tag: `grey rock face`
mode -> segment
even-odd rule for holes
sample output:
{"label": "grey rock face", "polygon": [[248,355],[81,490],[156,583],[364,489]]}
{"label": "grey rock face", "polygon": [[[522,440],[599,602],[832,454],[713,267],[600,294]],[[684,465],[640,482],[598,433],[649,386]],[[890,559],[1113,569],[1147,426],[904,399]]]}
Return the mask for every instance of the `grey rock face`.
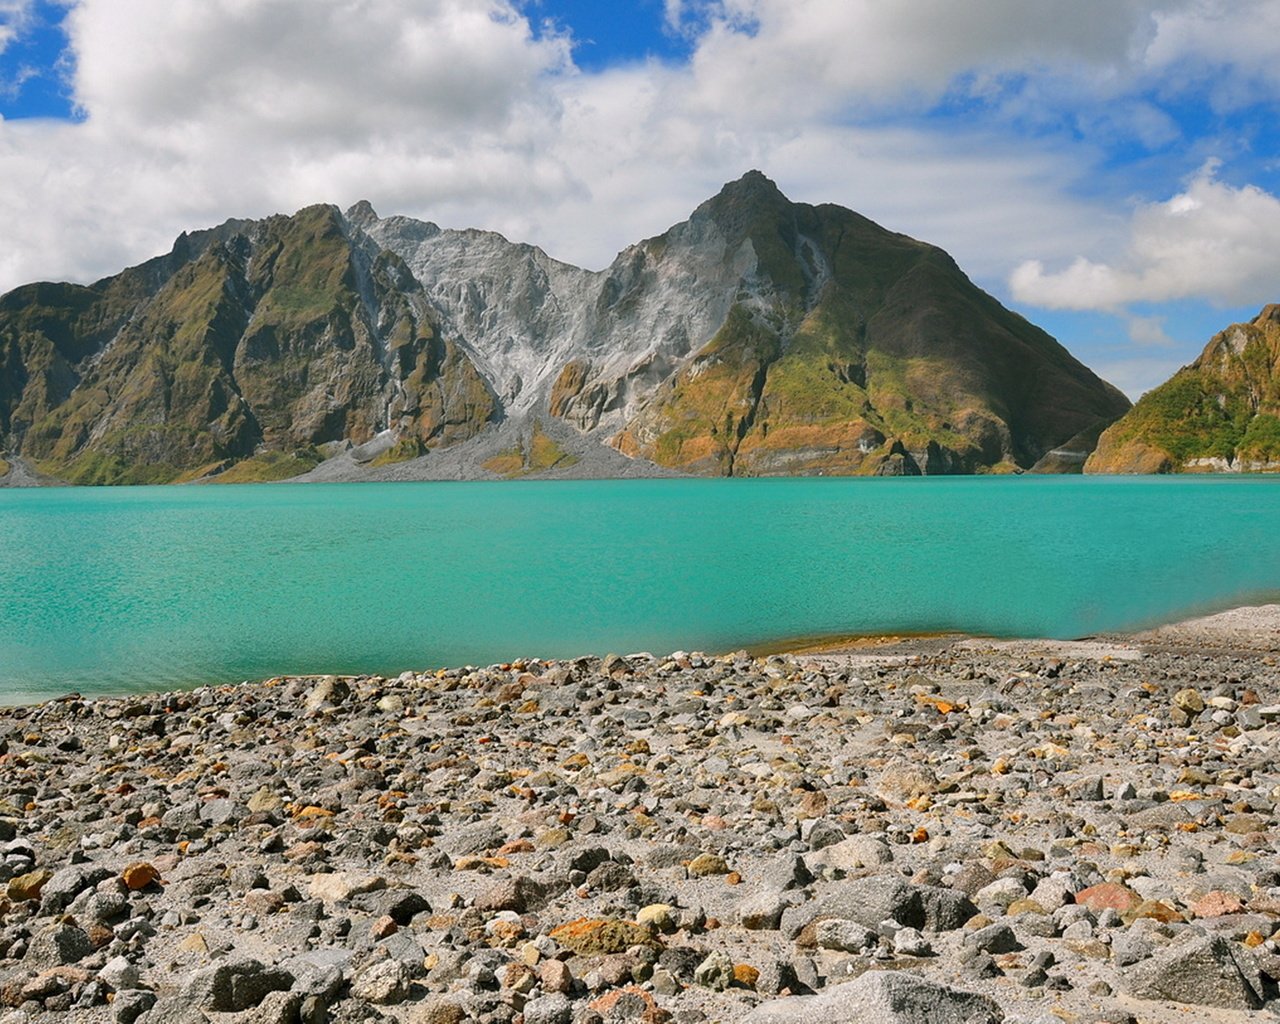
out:
{"label": "grey rock face", "polygon": [[1005,1017],[997,1004],[987,997],[932,983],[906,973],[870,972],[851,982],[830,988],[815,996],[790,997],[763,1003],[742,1019],[744,1024],[919,1024],[1001,1024]]}
{"label": "grey rock face", "polygon": [[199,971],[189,979],[183,993],[183,1000],[190,1006],[212,1011],[241,1011],[257,1007],[269,992],[290,990],[294,980],[293,975],[283,969],[268,967],[253,959],[241,959],[215,965]]}
{"label": "grey rock face", "polygon": [[28,948],[25,959],[27,963],[40,968],[74,964],[88,956],[92,949],[88,936],[82,929],[69,924],[61,924],[45,930],[36,935]]}
{"label": "grey rock face", "polygon": [[1239,1010],[1259,1009],[1263,1004],[1262,984],[1256,968],[1242,951],[1237,952],[1229,942],[1219,936],[1189,937],[1130,969],[1124,976],[1124,982],[1130,993],[1140,998],[1210,1006]]}
{"label": "grey rock face", "polygon": [[944,932],[959,928],[976,913],[976,908],[962,892],[935,886],[916,886],[882,874],[844,883],[837,892],[822,901],[812,917],[825,915],[857,922],[869,928],[875,928],[883,921],[889,920],[901,925],[936,932]]}

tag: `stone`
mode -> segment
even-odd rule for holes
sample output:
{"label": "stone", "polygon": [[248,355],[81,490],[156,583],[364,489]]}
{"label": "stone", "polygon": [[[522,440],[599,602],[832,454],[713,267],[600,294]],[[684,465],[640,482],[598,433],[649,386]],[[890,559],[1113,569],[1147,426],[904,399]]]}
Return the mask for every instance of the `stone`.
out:
{"label": "stone", "polygon": [[817,865],[850,872],[873,869],[892,862],[893,854],[888,844],[877,838],[866,836],[851,836],[806,856],[806,864],[812,869]]}
{"label": "stone", "polygon": [[53,876],[53,872],[46,869],[38,869],[10,879],[6,888],[6,894],[9,900],[14,903],[38,901],[45,885]]}
{"label": "stone", "polygon": [[43,968],[77,963],[92,952],[92,944],[86,932],[78,927],[70,924],[57,924],[38,933],[33,938],[24,957],[24,962]]}
{"label": "stone", "polygon": [[925,912],[918,888],[893,877],[877,875],[843,882],[833,893],[820,901],[810,916],[811,920],[819,916],[828,916],[856,922],[874,930],[882,921],[889,920],[905,926],[921,928],[925,927]]}
{"label": "stone", "polygon": [[935,793],[938,787],[937,777],[927,766],[911,762],[899,762],[883,770],[872,784],[873,791],[883,799],[900,804],[905,804],[914,799]]}
{"label": "stone", "polygon": [[283,968],[269,967],[252,958],[242,958],[220,963],[196,972],[183,987],[182,1000],[188,1005],[198,1009],[216,1011],[241,1011],[256,1007],[269,992],[286,991],[292,987],[295,977]]}
{"label": "stone", "polygon": [[580,919],[555,928],[549,933],[551,938],[565,948],[584,956],[596,956],[604,954],[620,953],[635,945],[653,945],[652,929],[636,923],[614,919]]}
{"label": "stone", "polygon": [[517,875],[501,881],[483,892],[476,898],[475,908],[483,912],[513,911],[522,914],[538,910],[545,904],[547,896],[545,888],[538,882],[524,875]]}
{"label": "stone", "polygon": [[308,886],[309,895],[328,904],[348,902],[354,896],[381,890],[388,886],[385,877],[355,872],[334,872],[312,876]]}
{"label": "stone", "polygon": [[1023,948],[1012,928],[1006,923],[994,923],[971,933],[964,938],[964,946],[977,951],[996,955],[1013,952]]}
{"label": "stone", "polygon": [[141,972],[139,968],[123,956],[117,956],[108,961],[98,973],[97,977],[115,992],[137,988],[141,978]]}
{"label": "stone", "polygon": [[696,984],[714,991],[724,991],[734,982],[734,963],[731,957],[722,951],[714,950],[694,970],[693,979]]}
{"label": "stone", "polygon": [[524,1024],[571,1024],[573,1017],[573,1005],[564,994],[557,992],[529,1000],[523,1008]]}
{"label": "stone", "polygon": [[1122,977],[1123,984],[1130,994],[1142,999],[1163,1000],[1235,1010],[1255,1010],[1263,1005],[1262,983],[1255,966],[1245,959],[1250,955],[1242,949],[1238,951],[1222,936],[1189,936],[1183,941],[1177,942],[1148,959],[1130,968]]}
{"label": "stone", "polygon": [[237,1020],[236,1024],[298,1024],[304,998],[300,993],[281,991],[276,991],[267,994],[256,1008],[249,1011]]}
{"label": "stone", "polygon": [[160,872],[149,862],[135,862],[126,866],[121,873],[121,878],[127,888],[131,891],[140,891],[160,881]]}
{"label": "stone", "polygon": [[550,959],[540,964],[538,971],[540,982],[545,993],[568,993],[572,991],[574,979],[569,966],[560,960]]}
{"label": "stone", "polygon": [[775,892],[758,892],[743,900],[737,911],[739,924],[745,929],[754,931],[761,930],[775,930],[779,928],[783,913],[787,905],[781,893]]}
{"label": "stone", "polygon": [[1001,1024],[1005,1017],[997,1003],[985,996],[941,985],[905,972],[870,971],[850,982],[829,987],[817,995],[787,997],[764,1002],[741,1018],[741,1024],[896,1024]]}
{"label": "stone", "polygon": [[409,995],[413,979],[408,967],[398,959],[389,958],[376,961],[357,972],[351,982],[351,993],[356,998],[375,1005],[395,1005],[404,1001]]}
{"label": "stone", "polygon": [[1199,692],[1192,688],[1184,688],[1174,694],[1172,700],[1172,706],[1178,710],[1193,717],[1201,713],[1206,708],[1203,698]]}
{"label": "stone", "polygon": [[407,1019],[410,1024],[465,1024],[471,1018],[460,997],[456,995],[430,997],[413,1007]]}
{"label": "stone", "polygon": [[1122,914],[1130,910],[1141,902],[1141,897],[1131,889],[1117,883],[1106,882],[1088,887],[1076,893],[1074,902],[1078,905],[1086,907],[1096,913],[1108,908],[1113,909]]}
{"label": "stone", "polygon": [[650,904],[640,909],[635,916],[638,924],[654,928],[659,932],[670,933],[676,931],[677,923],[674,908],[668,904]]}
{"label": "stone", "polygon": [[869,945],[875,945],[877,935],[866,926],[853,921],[841,919],[825,919],[817,922],[815,940],[818,948],[850,953],[860,952]]}
{"label": "stone", "polygon": [[304,700],[304,708],[309,711],[316,711],[326,706],[335,706],[344,703],[349,697],[351,692],[349,684],[343,679],[333,676],[325,676],[311,690]]}
{"label": "stone", "polygon": [[702,877],[728,874],[730,869],[724,858],[716,854],[703,853],[693,859],[688,866],[688,871],[691,877]]}
{"label": "stone", "polygon": [[156,993],[146,990],[125,990],[117,993],[111,1005],[112,1019],[119,1024],[132,1024],[156,1004]]}

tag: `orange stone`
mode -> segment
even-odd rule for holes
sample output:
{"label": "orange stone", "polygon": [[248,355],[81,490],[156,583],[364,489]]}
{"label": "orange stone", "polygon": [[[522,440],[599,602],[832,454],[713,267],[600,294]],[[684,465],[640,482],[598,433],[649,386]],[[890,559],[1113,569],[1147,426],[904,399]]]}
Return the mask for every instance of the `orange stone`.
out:
{"label": "orange stone", "polygon": [[160,878],[160,873],[153,865],[147,862],[135,862],[126,866],[122,873],[121,877],[126,886],[132,891],[139,891],[154,883],[158,882]]}
{"label": "orange stone", "polygon": [[752,966],[745,964],[738,964],[734,966],[733,973],[735,983],[754,990],[760,975],[760,971]]}
{"label": "orange stone", "polygon": [[1075,894],[1075,902],[1097,912],[1110,908],[1122,913],[1126,912],[1141,902],[1141,898],[1133,890],[1116,883],[1101,883],[1082,890]]}

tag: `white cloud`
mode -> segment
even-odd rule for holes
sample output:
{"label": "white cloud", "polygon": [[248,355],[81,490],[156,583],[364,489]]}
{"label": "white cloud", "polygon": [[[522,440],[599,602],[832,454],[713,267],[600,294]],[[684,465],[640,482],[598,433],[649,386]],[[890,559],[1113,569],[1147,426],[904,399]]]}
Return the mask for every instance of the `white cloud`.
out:
{"label": "white cloud", "polygon": [[11,43],[22,35],[31,22],[34,11],[35,0],[0,0],[0,53],[4,52]]}
{"label": "white cloud", "polygon": [[1141,59],[1150,72],[1174,75],[1173,85],[1207,85],[1214,101],[1224,109],[1261,99],[1274,99],[1280,78],[1280,6],[1272,0],[1201,0],[1154,11],[1155,32]]}
{"label": "white cloud", "polygon": [[1166,316],[1134,316],[1128,317],[1127,328],[1128,337],[1134,344],[1142,346],[1169,347],[1175,343],[1165,330]]}
{"label": "white cloud", "polygon": [[1140,205],[1133,213],[1126,250],[1113,262],[1097,262],[1081,256],[1061,271],[1048,271],[1040,260],[1025,261],[1010,276],[1012,292],[1019,301],[1054,309],[1119,311],[1131,303],[1194,298],[1225,305],[1257,304],[1274,299],[1280,276],[1280,250],[1273,241],[1280,236],[1280,198],[1254,186],[1233,187],[1216,179],[1217,163],[1211,161],[1194,177],[1184,191],[1163,202]]}
{"label": "white cloud", "polygon": [[[838,202],[948,249],[976,277],[999,281],[1019,258],[1040,258],[1018,271],[1039,295],[1075,292],[1074,275],[1125,299],[1115,275],[1137,272],[1110,260],[1050,274],[1077,252],[1097,252],[1119,223],[1105,200],[1087,195],[1100,150],[1051,131],[1030,137],[1007,130],[1009,121],[1061,108],[1087,118],[1089,136],[1167,144],[1179,130],[1157,103],[1133,91],[1142,74],[1196,60],[1221,63],[1227,50],[1206,27],[1201,51],[1187,19],[1212,15],[1212,0],[1084,0],[1068,8],[1050,0],[910,0],[664,0],[668,21],[696,44],[688,67],[652,61],[586,75],[572,65],[568,39],[534,34],[515,0],[79,0],[69,15],[75,98],[86,116],[82,124],[0,121],[0,218],[7,244],[0,252],[0,290],[36,277],[91,279],[164,250],[180,230],[327,201],[343,205],[367,196],[380,211],[500,230],[571,261],[600,267],[624,244],[664,229],[749,166],[764,169],[795,199]],[[995,112],[991,117],[936,122],[908,118],[955,89]],[[27,8],[27,0],[0,0],[0,14]]]}

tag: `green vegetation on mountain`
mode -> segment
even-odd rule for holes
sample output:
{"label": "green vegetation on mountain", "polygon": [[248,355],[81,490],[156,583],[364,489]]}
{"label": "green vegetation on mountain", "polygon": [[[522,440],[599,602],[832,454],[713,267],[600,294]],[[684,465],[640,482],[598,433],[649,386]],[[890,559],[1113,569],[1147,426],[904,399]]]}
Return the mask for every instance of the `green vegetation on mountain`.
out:
{"label": "green vegetation on mountain", "polygon": [[1213,338],[1197,360],[1139,399],[1131,411],[1103,433],[1096,450],[1084,467],[1087,473],[1199,472],[1229,470],[1259,471],[1280,469],[1280,305],[1270,305],[1251,323],[1233,325]]}
{"label": "green vegetation on mountain", "polygon": [[565,469],[578,463],[578,457],[567,451],[546,433],[546,428],[540,420],[536,420],[528,438],[520,438],[516,445],[489,458],[482,465],[488,472],[511,479],[549,471],[556,468]]}

